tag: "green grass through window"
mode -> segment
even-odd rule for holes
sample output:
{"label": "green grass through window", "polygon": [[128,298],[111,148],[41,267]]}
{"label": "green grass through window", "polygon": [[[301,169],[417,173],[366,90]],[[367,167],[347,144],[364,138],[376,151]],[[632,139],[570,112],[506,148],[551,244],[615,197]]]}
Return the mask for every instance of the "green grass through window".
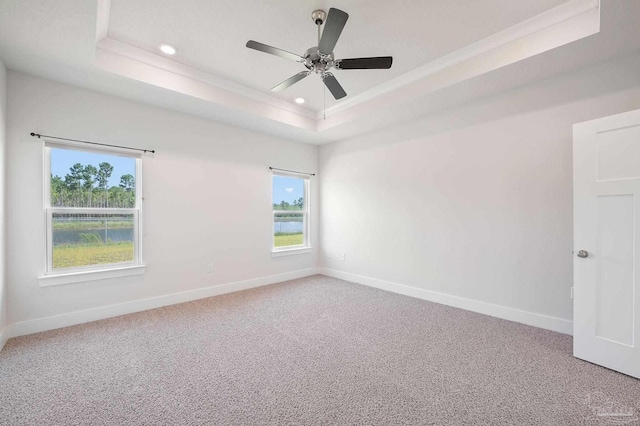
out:
{"label": "green grass through window", "polygon": [[121,242],[119,243],[97,244],[74,244],[54,246],[53,251],[53,268],[63,268],[87,266],[92,265],[126,262],[134,261],[134,242]]}
{"label": "green grass through window", "polygon": [[[87,266],[92,265],[107,264],[134,261],[134,246],[133,242],[121,242],[119,243],[97,244],[74,244],[54,246],[53,251],[53,269]],[[300,245],[304,244],[304,236],[302,232],[295,234],[280,234],[274,236],[274,247],[282,247]]]}
{"label": "green grass through window", "polygon": [[276,234],[274,237],[274,247],[283,247],[287,246],[300,245],[304,243],[304,237],[303,233],[299,233],[295,234]]}

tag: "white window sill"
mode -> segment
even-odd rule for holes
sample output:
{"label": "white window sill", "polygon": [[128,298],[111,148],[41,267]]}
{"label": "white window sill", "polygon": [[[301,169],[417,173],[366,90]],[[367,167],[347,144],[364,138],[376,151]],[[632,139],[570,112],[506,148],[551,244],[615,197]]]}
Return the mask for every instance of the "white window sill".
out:
{"label": "white window sill", "polygon": [[136,265],[134,266],[116,267],[108,269],[73,272],[48,275],[45,275],[38,278],[40,287],[44,287],[68,284],[122,277],[145,274],[146,265]]}
{"label": "white window sill", "polygon": [[311,253],[312,249],[311,247],[299,247],[297,248],[293,248],[276,250],[272,250],[272,257],[277,257],[294,255],[305,254]]}

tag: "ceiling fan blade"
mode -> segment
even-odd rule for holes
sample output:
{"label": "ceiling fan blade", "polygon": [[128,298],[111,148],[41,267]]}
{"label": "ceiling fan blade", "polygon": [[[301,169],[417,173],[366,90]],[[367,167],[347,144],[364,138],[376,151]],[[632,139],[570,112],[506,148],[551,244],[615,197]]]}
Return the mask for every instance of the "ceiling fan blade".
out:
{"label": "ceiling fan blade", "polygon": [[279,92],[291,86],[306,77],[310,74],[310,71],[302,71],[279,84],[272,88],[271,91],[275,92]]}
{"label": "ceiling fan blade", "polygon": [[319,51],[324,54],[331,54],[348,19],[349,15],[342,10],[331,8],[329,11],[318,47]]}
{"label": "ceiling fan blade", "polygon": [[331,73],[326,73],[323,78],[323,80],[326,86],[332,94],[337,101],[347,95],[342,87]]}
{"label": "ceiling fan blade", "polygon": [[251,40],[246,43],[246,47],[260,51],[280,57],[286,59],[292,60],[298,62],[303,62],[305,59],[300,56],[290,52],[260,43],[252,40]]}
{"label": "ceiling fan blade", "polygon": [[355,58],[338,60],[336,62],[336,67],[340,69],[390,69],[393,61],[393,59],[391,56],[386,56],[382,57]]}

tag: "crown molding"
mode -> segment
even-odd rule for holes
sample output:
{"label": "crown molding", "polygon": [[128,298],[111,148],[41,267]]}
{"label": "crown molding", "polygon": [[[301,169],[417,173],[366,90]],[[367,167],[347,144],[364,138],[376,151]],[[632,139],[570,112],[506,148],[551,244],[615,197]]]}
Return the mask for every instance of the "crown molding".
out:
{"label": "crown molding", "polygon": [[[495,51],[504,50],[522,40],[529,39],[529,46],[519,52],[519,58],[511,55],[511,63],[541,53],[540,49],[536,49],[536,44],[546,41],[544,51],[557,47],[599,32],[600,26],[600,0],[572,0],[558,6],[485,38],[452,52],[422,66],[369,90],[348,98],[326,110],[326,115],[331,116],[365,102],[423,79],[427,79],[435,74],[455,68],[458,64],[467,63],[474,59],[483,55],[489,55]],[[323,112],[318,112],[316,117],[319,121],[323,117]],[[550,33],[553,33],[553,39],[548,41]],[[501,60],[502,64],[494,68],[507,65]],[[566,31],[558,31],[559,27]]]}

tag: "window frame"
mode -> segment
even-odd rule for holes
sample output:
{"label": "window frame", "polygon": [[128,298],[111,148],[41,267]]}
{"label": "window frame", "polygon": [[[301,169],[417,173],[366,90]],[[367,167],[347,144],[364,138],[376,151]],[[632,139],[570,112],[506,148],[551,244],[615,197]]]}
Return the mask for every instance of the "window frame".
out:
{"label": "window frame", "polygon": [[[311,224],[310,193],[310,176],[305,174],[272,170],[271,175],[271,192],[270,196],[271,204],[271,248],[272,256],[276,257],[295,254],[311,253],[310,222]],[[303,194],[304,202],[302,210],[273,210],[273,181],[275,176],[303,179]],[[293,214],[291,213],[302,214],[303,220],[303,243],[298,245],[285,246],[279,247],[275,247],[275,234],[274,230],[275,222],[275,218],[277,214]]]}
{"label": "window frame", "polygon": [[[44,265],[44,273],[40,278],[40,285],[45,286],[78,282],[115,277],[140,274],[145,272],[142,253],[142,155],[121,149],[108,147],[90,148],[77,143],[52,141],[45,138],[43,142],[43,167],[44,175],[43,208],[45,236]],[[81,151],[106,155],[127,157],[135,159],[135,206],[131,208],[112,208],[98,207],[94,208],[80,207],[52,207],[51,202],[51,148]],[[75,214],[132,214],[134,219],[133,237],[134,241],[134,257],[132,261],[63,268],[53,268],[53,217],[54,213]]]}

